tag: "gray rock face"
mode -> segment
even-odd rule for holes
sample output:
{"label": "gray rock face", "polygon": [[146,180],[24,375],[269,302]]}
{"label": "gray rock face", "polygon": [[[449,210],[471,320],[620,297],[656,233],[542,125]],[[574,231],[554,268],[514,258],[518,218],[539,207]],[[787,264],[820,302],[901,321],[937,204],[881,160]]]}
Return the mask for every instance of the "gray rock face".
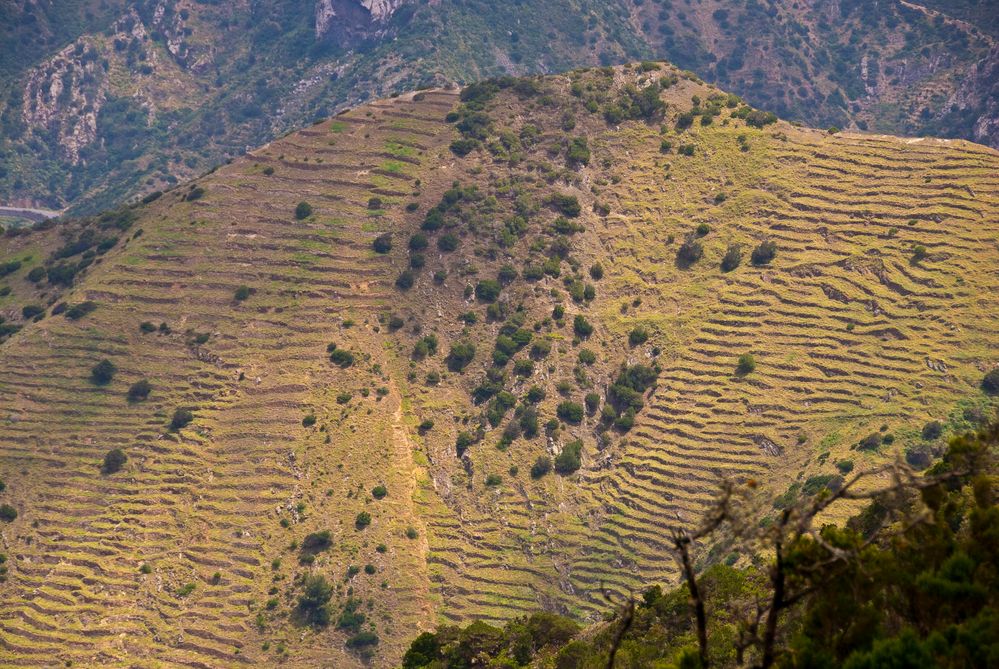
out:
{"label": "gray rock face", "polygon": [[315,27],[317,39],[331,38],[339,42],[349,42],[378,35],[398,9],[405,4],[410,4],[415,0],[317,0],[315,14]]}

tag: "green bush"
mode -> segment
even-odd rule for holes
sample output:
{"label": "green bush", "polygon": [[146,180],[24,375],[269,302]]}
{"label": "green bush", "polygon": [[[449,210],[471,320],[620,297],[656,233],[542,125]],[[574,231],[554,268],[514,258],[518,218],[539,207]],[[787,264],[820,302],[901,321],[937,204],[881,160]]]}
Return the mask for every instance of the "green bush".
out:
{"label": "green bush", "polygon": [[241,285],[235,290],[234,297],[235,301],[240,302],[245,300],[249,298],[253,291],[251,288],[245,285]]}
{"label": "green bush", "polygon": [[552,207],[557,211],[569,218],[574,218],[579,216],[581,212],[581,208],[580,204],[575,196],[567,194],[555,193],[550,197],[549,202]]}
{"label": "green bush", "polygon": [[392,238],[391,233],[385,233],[375,238],[372,244],[374,251],[380,254],[386,254],[390,252],[392,247]]}
{"label": "green bush", "polygon": [[374,498],[379,500],[384,498],[387,494],[387,488],[383,485],[376,485],[372,490],[372,495]]}
{"label": "green bush", "polygon": [[552,467],[552,459],[547,455],[540,455],[532,466],[530,474],[533,479],[540,479],[551,471]]}
{"label": "green bush", "polygon": [[302,418],[302,426],[306,428],[311,427],[315,425],[317,421],[317,417],[313,414],[309,414]]}
{"label": "green bush", "polygon": [[600,263],[596,263],[592,265],[589,271],[591,278],[597,281],[601,280],[604,275],[604,271],[602,266]]}
{"label": "green bush", "polygon": [[127,457],[124,451],[120,448],[116,448],[107,452],[103,459],[101,470],[106,474],[112,474],[120,471],[127,461]]}
{"label": "green bush", "polygon": [[754,356],[750,353],[745,353],[739,356],[736,370],[739,375],[746,375],[756,370],[756,362]]}
{"label": "green bush", "polygon": [[18,514],[17,510],[11,505],[7,503],[0,505],[0,521],[7,522],[13,522],[17,518]]}
{"label": "green bush", "polygon": [[303,201],[299,202],[295,209],[295,218],[299,220],[305,219],[312,215],[313,211],[312,206],[308,203]]}
{"label": "green bush", "polygon": [[363,511],[358,513],[355,519],[355,529],[361,530],[369,526],[371,522],[372,518],[370,513]]}
{"label": "green bush", "polygon": [[940,437],[943,432],[943,424],[939,421],[930,421],[923,426],[921,433],[921,435],[924,440],[931,441]]}
{"label": "green bush", "polygon": [[571,424],[580,424],[584,416],[584,407],[576,402],[568,401],[563,401],[557,406],[556,413],[559,418],[564,421]]}
{"label": "green bush", "polygon": [[330,361],[334,364],[345,369],[353,365],[355,359],[353,354],[345,349],[337,348],[330,353]]}
{"label": "green bush", "polygon": [[578,357],[578,361],[582,364],[591,365],[596,362],[596,356],[594,352],[589,349],[583,348],[579,350]]}
{"label": "green bush", "polygon": [[475,294],[478,299],[487,302],[494,302],[500,295],[502,287],[498,281],[489,279],[485,279],[478,282],[475,288]]}
{"label": "green bush", "polygon": [[462,372],[474,358],[476,350],[473,343],[465,341],[452,344],[449,354],[445,360],[445,362],[449,369],[454,372]]}
{"label": "green bush", "polygon": [[481,145],[478,140],[471,138],[463,138],[453,141],[450,145],[450,150],[457,156],[462,157],[466,156]]}
{"label": "green bush", "polygon": [[590,160],[590,151],[586,137],[575,137],[569,143],[567,151],[567,161],[570,166],[588,165]]}
{"label": "green bush", "polygon": [[724,257],[721,263],[721,268],[723,272],[729,272],[734,270],[741,264],[742,256],[742,251],[740,246],[736,244],[731,244],[728,248]]}
{"label": "green bush", "polygon": [[693,236],[686,238],[679,248],[677,254],[677,260],[680,265],[687,266],[694,264],[703,256],[703,245]]}
{"label": "green bush", "polygon": [[594,327],[587,321],[585,317],[581,315],[577,315],[574,319],[573,324],[573,330],[575,334],[582,338],[589,337],[594,332]]}
{"label": "green bush", "polygon": [[999,368],[995,368],[986,373],[981,384],[982,389],[989,395],[999,395]]}
{"label": "green bush", "polygon": [[453,252],[460,246],[460,238],[456,235],[452,233],[446,233],[437,240],[437,246],[440,251],[445,252]]}
{"label": "green bush", "polygon": [[97,385],[106,385],[111,382],[117,370],[116,366],[109,360],[105,359],[95,365],[91,370],[91,381]]}
{"label": "green bush", "polygon": [[131,385],[126,396],[130,402],[134,402],[143,401],[147,399],[151,391],[152,387],[150,383],[147,379],[142,379]]}
{"label": "green bush", "polygon": [[194,417],[193,413],[189,410],[184,408],[177,408],[172,417],[170,423],[170,429],[177,430],[184,428],[193,421]]}
{"label": "green bush", "polygon": [[314,626],[320,627],[330,624],[331,615],[328,604],[333,594],[333,588],[322,575],[311,575],[306,577],[303,586],[303,593],[299,596],[298,608],[307,622]]}
{"label": "green bush", "polygon": [[578,470],[581,466],[581,460],[582,440],[576,440],[564,446],[561,452],[554,460],[554,468],[556,472],[562,475],[568,475]]}
{"label": "green bush", "polygon": [[45,313],[45,308],[39,305],[31,305],[25,305],[22,309],[22,314],[23,318],[27,319],[31,319]]}
{"label": "green bush", "polygon": [[302,551],[308,553],[314,553],[326,550],[332,546],[332,534],[328,529],[308,534],[303,540],[301,544]]}
{"label": "green bush", "polygon": [[45,267],[41,266],[36,266],[27,273],[25,278],[29,281],[36,284],[46,279],[47,275],[47,271]]}
{"label": "green bush", "polygon": [[593,415],[599,406],[600,402],[600,395],[594,392],[591,392],[585,395],[584,401],[588,415]]}
{"label": "green bush", "polygon": [[396,278],[395,285],[402,290],[408,290],[414,285],[416,276],[412,270],[405,270]]}
{"label": "green bush", "polygon": [[777,247],[775,242],[768,240],[763,242],[752,251],[751,258],[752,264],[758,266],[769,264],[776,255]]}
{"label": "green bush", "polygon": [[78,320],[93,312],[98,306],[96,302],[92,301],[84,301],[68,308],[65,313],[65,317],[70,320]]}
{"label": "green bush", "polygon": [[485,483],[486,487],[494,487],[500,485],[502,482],[502,477],[497,474],[490,474],[486,476]]}
{"label": "green bush", "polygon": [[629,344],[632,346],[636,346],[646,343],[649,337],[649,333],[647,329],[641,326],[636,326],[629,334]]}

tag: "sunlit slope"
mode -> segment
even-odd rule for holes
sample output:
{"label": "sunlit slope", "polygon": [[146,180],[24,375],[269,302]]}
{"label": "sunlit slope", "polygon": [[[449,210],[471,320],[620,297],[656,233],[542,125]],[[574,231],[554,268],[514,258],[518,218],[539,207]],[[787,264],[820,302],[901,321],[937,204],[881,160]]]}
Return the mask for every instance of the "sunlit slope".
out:
{"label": "sunlit slope", "polygon": [[[542,606],[594,619],[614,600],[674,573],[665,551],[671,527],[697,519],[723,477],[754,476],[777,494],[848,459],[858,471],[926,443],[918,432],[931,419],[959,429],[965,407],[985,405],[981,377],[999,361],[999,153],[970,143],[825,133],[776,123],[751,128],[734,99],[706,123],[681,117],[719,92],[666,66],[581,71],[501,88],[477,99],[483,138],[462,157],[449,148],[471,125],[444,121],[461,104],[457,92],[429,91],[368,105],[283,138],[141,208],[131,233],[59,299],[98,305],[79,321],[51,314],[0,343],[0,501],[17,507],[18,519],[1,525],[8,574],[0,589],[0,664],[37,667],[71,660],[75,666],[355,666],[363,661],[337,617],[353,596],[380,642],[371,648],[374,666],[392,666],[415,633],[443,621],[498,620]],[[600,419],[622,364],[659,370],[630,429]],[[307,574],[324,574],[334,585],[331,625],[317,630],[299,620],[297,604]],[[608,108],[628,83],[643,89],[655,81],[666,108],[643,120],[616,119]],[[579,439],[579,471],[530,475],[539,456],[559,454]],[[2,260],[51,248],[50,236],[4,237]],[[21,271],[4,280],[16,289],[0,306],[15,313],[30,294]],[[308,533],[330,530],[332,546],[310,557],[299,548]],[[473,343],[475,354],[461,371],[446,357],[454,343]],[[119,369],[109,385],[94,385],[90,369],[106,358]],[[129,456],[121,472],[101,473],[101,459],[118,446]],[[677,262],[678,249],[693,234],[703,249],[696,263]],[[776,242],[774,259],[756,266],[749,256],[764,239]],[[128,402],[128,387],[146,377],[153,388],[147,401]],[[575,420],[564,408],[590,394],[598,406]],[[741,264],[727,273],[719,265],[731,244],[742,245]],[[872,451],[853,448],[872,431],[895,437]],[[194,421],[178,430],[168,427],[177,407],[191,409]],[[508,333],[527,341],[507,356],[497,354]],[[510,427],[535,410],[537,433]],[[574,196],[579,213],[560,219],[557,209]],[[740,354],[756,358],[753,372],[736,373]],[[389,231],[392,249],[373,250],[373,241]],[[334,351],[349,351],[352,365],[330,362]],[[704,546],[714,560],[726,558],[726,546]],[[586,161],[567,149],[585,137]],[[425,223],[444,202],[441,228]],[[574,329],[576,315],[593,326],[589,335]],[[482,286],[500,276],[498,297]]]}
{"label": "sunlit slope", "polygon": [[[393,298],[387,260],[373,257],[371,241],[380,230],[398,226],[401,207],[369,212],[371,196],[394,203],[410,195],[423,162],[441,143],[441,120],[455,96],[429,93],[418,107],[399,100],[352,113],[286,138],[200,182],[203,198],[184,202],[188,189],[169,194],[145,210],[136,226],[144,232],[93,270],[69,301],[95,300],[98,310],[75,323],[56,316],[28,326],[3,346],[0,376],[3,409],[0,470],[21,516],[3,529],[10,569],[0,615],[0,665],[40,666],[71,659],[76,666],[251,666],[276,662],[275,648],[298,633],[276,615],[292,600],[298,553],[287,547],[310,531],[331,529],[336,547],[314,563],[341,584],[349,565],[375,564],[377,575],[361,574],[350,582],[355,594],[378,602],[368,614],[382,629],[382,648],[391,655],[414,628],[432,623],[422,539],[406,539],[406,527],[421,525],[411,511],[412,461],[401,420],[399,388],[377,366],[387,367],[386,352],[374,335],[376,316]],[[303,666],[347,666],[341,635],[338,643],[286,645]],[[103,476],[99,467],[107,450],[121,446],[130,458],[122,472]],[[332,342],[356,352],[357,360],[349,370],[330,365],[325,347]],[[89,372],[100,359],[110,359],[120,370],[109,386],[96,387]],[[149,378],[153,391],[145,402],[128,403],[125,391],[140,378]],[[174,432],[167,427],[177,406],[191,408],[195,421]],[[362,534],[354,529],[354,517],[366,507],[374,521]],[[292,212],[305,199],[316,209],[308,220],[296,221]],[[145,321],[168,324],[170,334],[139,331]],[[391,494],[372,504],[369,491],[382,483]],[[281,604],[273,614],[264,607],[274,585]],[[233,298],[241,284],[256,291],[242,303]],[[388,145],[412,147],[400,158],[388,154]],[[307,414],[319,418],[314,427],[302,427]],[[345,404],[335,400],[342,391],[354,394]]]}

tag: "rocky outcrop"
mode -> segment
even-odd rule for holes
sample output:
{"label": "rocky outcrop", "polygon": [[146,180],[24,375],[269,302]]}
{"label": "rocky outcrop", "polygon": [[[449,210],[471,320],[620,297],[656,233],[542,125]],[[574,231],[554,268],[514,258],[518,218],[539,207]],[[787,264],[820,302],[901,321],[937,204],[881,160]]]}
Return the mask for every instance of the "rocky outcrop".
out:
{"label": "rocky outcrop", "polygon": [[330,39],[346,46],[350,45],[364,39],[381,35],[391,18],[402,5],[412,4],[413,0],[317,0],[315,12],[315,27],[317,39]]}
{"label": "rocky outcrop", "polygon": [[966,100],[972,105],[976,101],[982,101],[978,110],[979,114],[974,123],[972,131],[974,140],[999,149],[999,45],[994,45],[986,58],[979,62],[971,76],[964,83],[955,97]]}

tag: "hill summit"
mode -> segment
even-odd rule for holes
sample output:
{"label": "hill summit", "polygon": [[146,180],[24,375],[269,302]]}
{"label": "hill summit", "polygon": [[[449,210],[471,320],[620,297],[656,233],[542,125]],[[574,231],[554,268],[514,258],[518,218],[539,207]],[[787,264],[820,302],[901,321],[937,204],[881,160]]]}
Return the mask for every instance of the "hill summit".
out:
{"label": "hill summit", "polygon": [[[668,531],[698,519],[724,478],[756,477],[777,495],[806,496],[848,470],[863,471],[897,455],[928,465],[948,435],[981,419],[993,401],[981,383],[998,361],[999,152],[966,142],[817,131],[786,123],[665,63],[649,62],[547,77],[491,80],[459,90],[428,89],[364,105],[268,144],[184,186],[98,216],[47,223],[1,240],[0,459],[3,569],[0,661],[35,667],[57,660],[81,666],[343,666],[396,664],[415,633],[443,622],[491,621],[542,608],[592,622],[608,609],[608,599],[676,578],[665,552]],[[727,559],[725,545],[705,545],[704,561]]]}

